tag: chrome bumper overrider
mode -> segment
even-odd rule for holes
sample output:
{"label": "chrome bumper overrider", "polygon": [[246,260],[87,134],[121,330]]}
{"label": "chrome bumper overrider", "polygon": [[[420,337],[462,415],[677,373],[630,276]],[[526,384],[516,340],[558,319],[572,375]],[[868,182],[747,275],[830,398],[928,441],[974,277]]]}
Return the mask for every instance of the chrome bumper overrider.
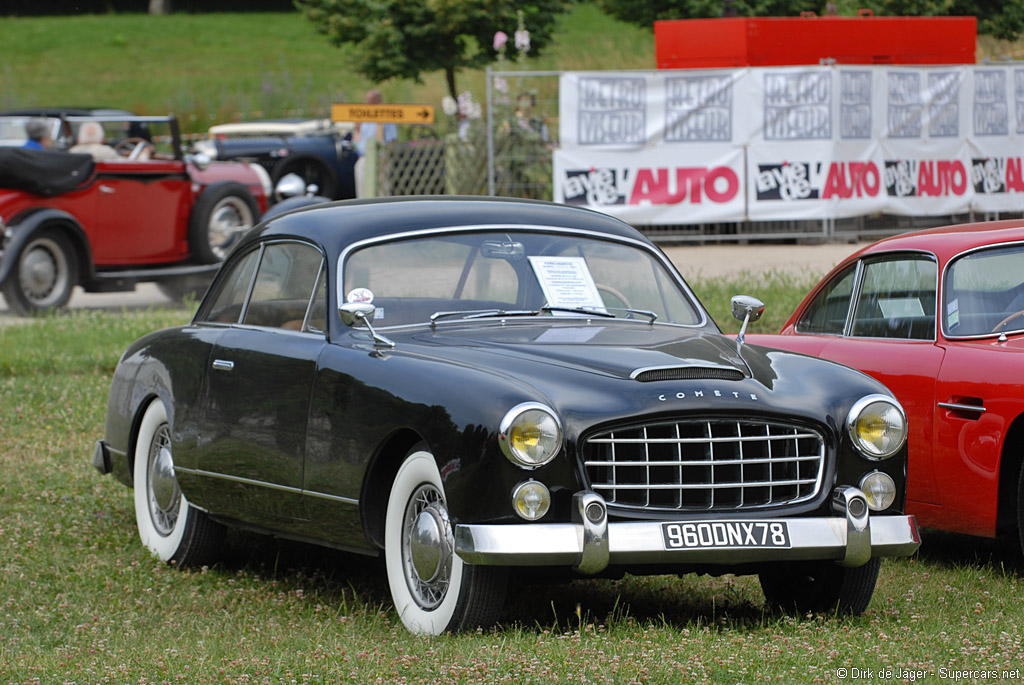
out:
{"label": "chrome bumper overrider", "polygon": [[[755,562],[809,560],[833,560],[843,566],[860,566],[875,556],[908,556],[918,549],[920,541],[915,518],[910,515],[869,515],[864,495],[858,488],[841,486],[834,489],[832,503],[835,516],[763,519],[770,522],[784,522],[788,525],[789,543],[788,547],[695,547],[683,549],[667,549],[661,525],[668,521],[608,522],[604,500],[594,492],[581,492],[574,495],[573,523],[496,525],[484,524],[461,524],[455,526],[455,551],[467,563],[482,565],[517,566],[571,566],[584,575],[598,573],[610,565],[637,564],[714,564],[733,565]],[[729,521],[720,519],[686,519],[687,524],[718,524]],[[738,515],[737,520],[751,521]]]}

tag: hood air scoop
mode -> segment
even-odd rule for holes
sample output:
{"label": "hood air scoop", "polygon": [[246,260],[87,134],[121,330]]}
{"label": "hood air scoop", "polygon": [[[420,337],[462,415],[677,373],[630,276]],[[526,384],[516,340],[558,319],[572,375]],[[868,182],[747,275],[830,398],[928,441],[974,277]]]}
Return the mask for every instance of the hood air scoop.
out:
{"label": "hood air scoop", "polygon": [[638,369],[631,374],[631,378],[641,382],[680,380],[741,380],[745,377],[744,373],[734,368],[718,367],[685,366],[681,367],[669,367]]}

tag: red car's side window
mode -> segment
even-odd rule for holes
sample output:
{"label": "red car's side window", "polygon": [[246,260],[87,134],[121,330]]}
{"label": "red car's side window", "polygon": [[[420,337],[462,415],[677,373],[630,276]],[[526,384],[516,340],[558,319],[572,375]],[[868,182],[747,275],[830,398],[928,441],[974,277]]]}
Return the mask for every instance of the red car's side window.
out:
{"label": "red car's side window", "polygon": [[852,336],[859,337],[926,340],[934,340],[937,281],[937,264],[933,259],[916,256],[865,262],[860,286],[857,306],[853,318]]}
{"label": "red car's side window", "polygon": [[850,306],[856,270],[855,265],[851,265],[830,281],[818,294],[804,311],[796,325],[796,332],[806,334],[825,334],[842,335]]}

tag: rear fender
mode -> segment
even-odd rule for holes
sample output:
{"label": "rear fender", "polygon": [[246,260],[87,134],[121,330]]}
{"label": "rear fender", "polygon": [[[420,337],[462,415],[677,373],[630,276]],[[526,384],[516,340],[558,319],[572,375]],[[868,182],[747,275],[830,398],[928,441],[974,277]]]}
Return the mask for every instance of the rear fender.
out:
{"label": "rear fender", "polygon": [[32,236],[44,228],[52,227],[61,229],[69,239],[77,253],[82,270],[79,281],[90,281],[94,275],[94,268],[90,245],[83,229],[72,215],[62,210],[51,208],[41,208],[27,211],[15,217],[7,226],[2,228],[3,233],[0,237],[0,286],[4,283],[12,271],[22,249]]}

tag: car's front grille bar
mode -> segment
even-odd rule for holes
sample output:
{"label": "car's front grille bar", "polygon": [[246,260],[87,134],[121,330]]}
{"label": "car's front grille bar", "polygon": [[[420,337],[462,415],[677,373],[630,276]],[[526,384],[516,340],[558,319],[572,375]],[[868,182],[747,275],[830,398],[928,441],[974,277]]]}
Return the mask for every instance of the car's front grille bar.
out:
{"label": "car's front grille bar", "polygon": [[705,419],[662,423],[618,428],[592,436],[584,446],[584,464],[591,488],[600,493],[612,505],[645,509],[687,511],[722,511],[781,506],[809,500],[819,493],[824,472],[824,439],[818,431],[782,423],[748,419],[727,421]]}

